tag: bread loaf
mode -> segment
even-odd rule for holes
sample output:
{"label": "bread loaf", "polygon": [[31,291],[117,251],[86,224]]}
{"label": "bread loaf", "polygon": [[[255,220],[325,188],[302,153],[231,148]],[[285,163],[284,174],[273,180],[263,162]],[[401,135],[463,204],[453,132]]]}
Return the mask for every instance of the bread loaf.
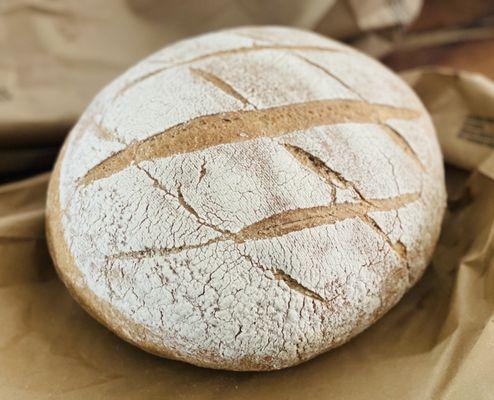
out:
{"label": "bread loaf", "polygon": [[50,182],[47,210],[47,235],[52,256],[62,280],[85,309],[122,338],[150,352],[202,366],[236,370],[273,370],[295,365],[349,340],[389,310],[420,277],[431,257],[438,236],[445,205],[444,175],[441,155],[430,118],[417,97],[398,77],[374,60],[342,44],[308,32],[280,27],[254,27],[226,30],[182,41],[155,53],[126,72],[99,93],[68,136]]}

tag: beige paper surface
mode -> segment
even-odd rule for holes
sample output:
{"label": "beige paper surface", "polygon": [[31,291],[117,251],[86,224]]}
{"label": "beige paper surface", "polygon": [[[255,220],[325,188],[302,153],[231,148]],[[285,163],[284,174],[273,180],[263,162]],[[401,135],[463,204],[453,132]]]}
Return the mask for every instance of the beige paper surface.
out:
{"label": "beige paper surface", "polygon": [[[152,356],[122,341],[87,315],[70,297],[53,270],[44,239],[44,204],[48,173],[0,186],[0,399],[265,399],[458,399],[493,399],[494,387],[494,224],[494,157],[490,141],[494,103],[493,82],[477,75],[429,70],[405,74],[432,114],[449,167],[447,173],[449,204],[441,238],[432,263],[422,280],[387,315],[348,344],[297,367],[271,373],[240,373],[208,370]],[[301,12],[294,0],[281,21],[259,21],[263,16],[255,8],[268,3],[279,9],[281,2],[234,2],[226,7],[224,1],[212,1],[208,20],[198,11],[205,1],[191,1],[185,14],[159,12],[163,1],[19,1],[5,0],[0,3],[0,43],[7,47],[0,61],[0,179],[12,179],[12,173],[27,173],[47,166],[62,137],[98,87],[136,59],[175,38],[218,25],[260,22],[328,26],[327,15],[348,15],[349,3],[314,1],[308,12]],[[186,2],[166,2],[171,10]],[[355,20],[347,19],[347,26],[358,26]],[[199,25],[186,27],[197,20]]]}
{"label": "beige paper surface", "polygon": [[399,1],[379,0],[370,0],[362,2],[361,0],[347,0],[352,9],[358,24],[364,30],[381,29],[385,27],[389,27],[399,25],[404,25],[411,21],[418,13],[422,5],[422,1],[408,0]]}
{"label": "beige paper surface", "polygon": [[[88,316],[71,298],[55,274],[48,255],[43,235],[43,216],[47,174],[0,187],[0,314],[3,318],[0,333],[0,398],[19,399],[159,399],[167,398],[206,399],[247,399],[254,398],[283,399],[430,399],[490,399],[494,390],[494,364],[492,358],[494,344],[494,156],[487,156],[470,174],[452,167],[448,169],[450,200],[441,238],[432,263],[423,278],[391,312],[362,334],[344,346],[297,367],[270,373],[239,373],[208,370],[152,356],[123,342]],[[472,96],[485,90],[484,86],[472,84],[466,92]],[[438,125],[443,144],[449,135],[444,126]],[[446,151],[447,160],[457,150]],[[430,104],[431,99],[424,96],[424,103]],[[423,93],[432,93],[423,87]]]}
{"label": "beige paper surface", "polygon": [[99,89],[131,65],[153,52],[176,40],[213,30],[232,26],[266,24],[288,25],[315,30],[327,35],[339,38],[351,37],[360,38],[364,33],[379,29],[396,27],[411,22],[420,8],[421,0],[395,0],[391,2],[379,0],[192,0],[0,0],[0,148],[21,140],[23,145],[60,142],[67,130],[67,126],[73,123]]}
{"label": "beige paper surface", "polygon": [[[207,370],[149,355],[123,342],[92,319],[73,301],[54,273],[43,236],[43,216],[47,174],[0,187],[0,314],[2,318],[0,333],[0,398],[18,399],[152,399],[156,398],[237,399],[257,398],[282,399],[330,398],[345,399],[490,399],[494,390],[494,364],[492,358],[494,344],[494,156],[486,156],[470,174],[450,167],[448,171],[450,202],[441,238],[431,265],[423,278],[388,315],[349,343],[300,366],[272,373],[238,373]],[[470,96],[480,96],[487,89],[475,79],[465,92]],[[456,150],[452,144],[464,145],[454,138],[446,151],[446,158],[451,160]],[[446,127],[438,125],[443,143],[449,139]],[[456,96],[456,80],[446,92]],[[430,85],[443,84],[439,73],[439,83],[432,79]],[[421,93],[437,93],[422,87]],[[458,132],[451,130],[449,135],[456,139]],[[424,97],[425,104],[434,104],[430,98]],[[481,108],[470,108],[471,112],[480,112]]]}
{"label": "beige paper surface", "polygon": [[437,128],[440,142],[447,161],[459,167],[471,170],[492,154],[494,147],[494,82],[478,74],[440,69],[435,70],[411,71],[402,75],[408,81],[423,100],[431,115]]}

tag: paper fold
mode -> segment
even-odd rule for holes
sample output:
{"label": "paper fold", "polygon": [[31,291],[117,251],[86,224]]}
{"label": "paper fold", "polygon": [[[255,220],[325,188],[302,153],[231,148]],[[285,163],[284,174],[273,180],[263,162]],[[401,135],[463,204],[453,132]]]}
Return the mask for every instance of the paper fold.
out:
{"label": "paper fold", "polygon": [[[46,248],[43,219],[46,187],[49,173],[0,185],[0,399],[151,399],[174,398],[197,399],[421,399],[490,399],[494,390],[494,364],[491,360],[494,349],[494,156],[494,83],[480,75],[435,69],[409,71],[404,76],[423,100],[435,123],[446,161],[449,202],[441,237],[431,265],[416,286],[381,320],[347,344],[294,368],[268,373],[242,373],[208,370],[152,356],[123,342],[87,315],[69,295],[55,273]],[[24,60],[11,48],[7,63],[0,65],[0,174],[4,180],[13,173],[23,174],[43,168],[32,161],[45,156],[44,167],[48,166],[68,126],[79,114],[96,89],[129,64],[168,40],[228,21],[252,23],[247,9],[238,5],[224,7],[224,16],[212,14],[195,28],[167,32],[178,27],[147,21],[161,16],[159,3],[132,1],[99,2],[99,20],[93,6],[81,11],[79,3],[23,2],[8,1],[0,5],[0,36],[12,37],[13,27],[26,26],[24,34],[36,38],[32,50],[33,64],[44,70],[55,69],[43,76],[30,65],[28,72],[20,70]],[[313,1],[319,12],[300,15],[297,21],[318,26],[324,31],[326,14],[333,12],[352,14],[349,2]],[[124,28],[135,32],[133,40],[109,55],[103,50],[109,36],[122,35]],[[42,124],[28,134],[23,134],[26,121],[39,121],[40,112],[46,109]],[[348,26],[347,33],[363,31],[355,20],[348,20]],[[112,16],[123,24],[119,27],[101,25]],[[218,10],[220,2],[212,1],[211,10]],[[291,15],[280,13],[280,24]],[[199,3],[193,0],[190,5],[192,13]],[[145,4],[156,7],[151,15]],[[369,17],[368,25],[373,27],[374,19]],[[273,7],[280,7],[280,2],[272,1]],[[87,31],[87,38],[77,35]],[[99,37],[102,46],[94,45]]]}

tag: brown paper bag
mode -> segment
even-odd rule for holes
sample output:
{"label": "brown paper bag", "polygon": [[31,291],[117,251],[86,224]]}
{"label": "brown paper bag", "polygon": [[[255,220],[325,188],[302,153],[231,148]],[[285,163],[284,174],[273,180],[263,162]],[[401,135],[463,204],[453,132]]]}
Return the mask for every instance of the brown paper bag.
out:
{"label": "brown paper bag", "polygon": [[[44,204],[48,173],[0,187],[0,399],[161,399],[165,398],[206,399],[328,399],[492,399],[494,391],[492,352],[494,345],[494,157],[491,146],[494,94],[492,82],[477,75],[429,69],[405,74],[433,116],[447,162],[449,203],[441,238],[430,267],[422,279],[389,314],[348,344],[297,367],[271,373],[239,373],[209,370],[155,357],[125,343],[85,314],[69,295],[54,272],[44,238]],[[120,0],[94,1],[3,0],[0,6],[0,180],[13,180],[15,175],[48,168],[62,138],[96,91],[130,64],[172,40],[224,26],[264,23],[287,24],[314,29],[331,36],[344,38],[374,54],[384,54],[400,39],[402,26],[409,23],[420,9],[421,1],[400,0],[390,1],[379,0],[241,1],[199,1]]]}
{"label": "brown paper bag", "polygon": [[456,166],[470,170],[476,167],[491,154],[494,147],[494,82],[478,74],[440,69],[434,70],[421,70],[408,72],[402,75],[408,81],[423,100],[433,119],[437,129],[440,142],[447,161]]}
{"label": "brown paper bag", "polygon": [[93,96],[108,82],[140,59],[176,40],[209,31],[233,26],[265,24],[288,25],[308,29],[314,29],[324,34],[342,39],[349,38],[357,40],[369,32],[398,29],[412,20],[420,10],[421,0],[292,0],[191,0],[187,1],[171,0],[93,0],[71,1],[29,0],[1,0],[0,5],[0,148],[11,146],[13,142],[23,146],[60,143],[68,128],[78,117]]}
{"label": "brown paper bag", "polygon": [[[490,399],[494,390],[492,355],[494,348],[494,160],[489,144],[474,141],[460,134],[465,121],[444,117],[450,114],[485,116],[488,110],[485,106],[494,102],[493,83],[477,76],[463,73],[455,74],[430,71],[415,71],[410,79],[434,117],[447,160],[461,167],[468,166],[470,173],[449,166],[447,173],[450,199],[441,237],[431,265],[422,279],[388,314],[362,334],[343,346],[297,367],[271,373],[238,373],[204,369],[152,356],[122,341],[92,319],[73,301],[55,273],[48,255],[43,233],[43,217],[47,174],[0,187],[0,310],[2,324],[0,331],[0,399],[161,399],[165,398],[206,399],[377,399]],[[461,158],[461,150],[467,148],[470,157]]]}

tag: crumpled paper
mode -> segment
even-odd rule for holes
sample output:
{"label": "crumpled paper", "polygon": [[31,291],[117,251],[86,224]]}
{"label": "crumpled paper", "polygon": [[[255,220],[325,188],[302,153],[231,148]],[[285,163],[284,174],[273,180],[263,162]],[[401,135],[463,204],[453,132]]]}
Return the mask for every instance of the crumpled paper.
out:
{"label": "crumpled paper", "polygon": [[[70,296],[54,272],[43,235],[45,196],[49,172],[22,180],[15,178],[48,168],[66,132],[98,88],[137,59],[173,39],[227,24],[282,23],[315,28],[327,34],[326,27],[340,28],[346,38],[365,38],[360,33],[373,31],[373,17],[364,23],[341,17],[355,14],[356,1],[310,1],[307,9],[289,0],[286,13],[282,10],[274,22],[258,11],[261,4],[278,11],[282,1],[208,2],[208,19],[199,11],[205,2],[165,2],[146,0],[77,1],[3,0],[0,4],[0,45],[4,45],[0,65],[0,180],[11,182],[0,185],[0,399],[25,399],[271,399],[492,399],[494,390],[494,259],[494,165],[492,120],[494,116],[494,82],[475,74],[433,69],[412,71],[404,75],[432,114],[447,163],[448,207],[435,257],[423,278],[386,316],[350,342],[297,367],[269,373],[240,373],[204,369],[152,356],[119,339],[87,315]],[[171,11],[185,6],[183,14]],[[416,12],[402,5],[410,16]],[[373,4],[401,3],[378,1]]]}
{"label": "crumpled paper", "polygon": [[217,29],[243,25],[270,24],[287,25],[314,30],[329,36],[350,40],[355,46],[368,35],[373,35],[372,46],[367,46],[368,51],[375,49],[382,53],[392,48],[393,39],[389,36],[411,22],[421,8],[422,0],[258,0],[190,0],[186,1],[138,0],[0,0],[0,180],[15,173],[26,175],[35,170],[50,168],[59,146],[69,129],[94,95],[107,83],[137,61],[173,41]]}
{"label": "crumpled paper", "polygon": [[[0,332],[0,399],[151,399],[174,398],[199,399],[308,399],[474,399],[490,399],[494,390],[492,353],[494,349],[494,156],[488,144],[474,142],[468,152],[477,162],[469,164],[470,172],[452,165],[447,168],[449,202],[441,237],[431,265],[419,283],[386,315],[374,325],[345,345],[299,366],[280,371],[264,373],[244,373],[210,370],[152,356],[122,341],[87,315],[69,295],[55,273],[48,254],[43,232],[44,204],[48,173],[0,186],[0,310],[2,325]],[[490,89],[493,83],[477,75],[426,70],[406,75],[429,109],[436,124],[447,161],[454,164],[458,154],[470,144],[471,139],[460,134],[465,121],[444,119],[444,114],[468,110],[460,115],[483,115],[485,105],[494,103],[494,94]],[[477,104],[470,99],[484,99]]]}
{"label": "crumpled paper", "polygon": [[470,170],[476,167],[489,157],[494,149],[494,82],[481,75],[444,69],[433,69],[406,72],[402,75],[414,88],[416,92],[420,95],[433,118],[441,145],[447,161],[458,167]]}

